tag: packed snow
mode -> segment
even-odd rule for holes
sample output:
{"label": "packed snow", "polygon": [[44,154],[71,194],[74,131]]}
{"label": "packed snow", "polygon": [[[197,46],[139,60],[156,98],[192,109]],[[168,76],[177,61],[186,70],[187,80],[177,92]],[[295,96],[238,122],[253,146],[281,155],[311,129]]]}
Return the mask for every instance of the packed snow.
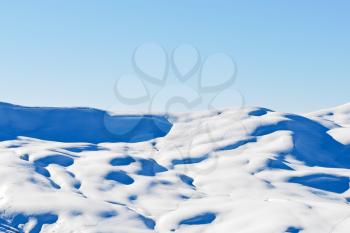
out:
{"label": "packed snow", "polygon": [[235,110],[210,111],[157,115],[120,115],[89,108],[31,108],[2,103],[0,109],[0,232],[117,233],[136,233],[140,232],[179,233],[346,233],[350,232],[350,185],[350,104],[303,115],[278,112],[263,108],[247,108]]}

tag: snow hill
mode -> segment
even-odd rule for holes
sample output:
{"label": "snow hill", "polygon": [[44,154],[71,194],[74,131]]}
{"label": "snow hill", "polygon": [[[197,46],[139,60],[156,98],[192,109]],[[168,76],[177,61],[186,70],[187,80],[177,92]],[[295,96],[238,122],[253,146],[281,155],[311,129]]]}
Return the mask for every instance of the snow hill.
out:
{"label": "snow hill", "polygon": [[305,115],[276,112],[263,108],[248,108],[237,110],[210,111],[168,115],[118,115],[90,108],[32,108],[0,103],[0,232],[113,233],[136,233],[140,232],[183,233],[348,233],[350,229],[350,190],[350,104]]}

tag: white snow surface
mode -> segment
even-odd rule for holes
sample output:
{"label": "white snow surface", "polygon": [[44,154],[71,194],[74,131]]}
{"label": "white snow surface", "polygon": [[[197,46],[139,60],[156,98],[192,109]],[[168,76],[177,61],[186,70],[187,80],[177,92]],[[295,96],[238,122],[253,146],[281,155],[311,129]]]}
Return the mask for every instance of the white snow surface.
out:
{"label": "white snow surface", "polygon": [[[236,110],[209,111],[156,116],[123,116],[113,115],[113,126],[101,118],[101,112],[109,119],[111,115],[102,111],[98,114],[99,119],[83,123],[85,113],[93,120],[95,109],[51,109],[48,116],[45,108],[28,108],[6,104],[0,104],[0,232],[112,233],[174,232],[185,233],[350,233],[350,193],[349,188],[350,166],[350,104],[331,109],[303,115],[276,112],[263,108],[247,108]],[[135,127],[136,131],[128,132],[125,122]],[[128,140],[122,138],[123,132],[128,136]],[[99,131],[93,139],[94,130]],[[153,119],[159,123],[150,124]],[[101,125],[110,130],[101,129]]]}

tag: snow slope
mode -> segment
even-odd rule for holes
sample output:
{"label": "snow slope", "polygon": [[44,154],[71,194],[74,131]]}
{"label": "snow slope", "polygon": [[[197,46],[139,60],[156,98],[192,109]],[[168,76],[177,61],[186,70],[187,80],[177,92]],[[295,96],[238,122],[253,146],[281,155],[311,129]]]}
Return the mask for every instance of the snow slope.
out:
{"label": "snow slope", "polygon": [[72,109],[46,108],[29,108],[0,103],[0,232],[23,232],[126,233],[130,232],[191,233],[213,232],[257,233],[348,233],[350,228],[349,188],[350,166],[350,104],[310,114],[304,116],[277,112],[262,108],[189,113],[164,116],[142,115],[138,116],[114,115],[99,110],[83,108]]}

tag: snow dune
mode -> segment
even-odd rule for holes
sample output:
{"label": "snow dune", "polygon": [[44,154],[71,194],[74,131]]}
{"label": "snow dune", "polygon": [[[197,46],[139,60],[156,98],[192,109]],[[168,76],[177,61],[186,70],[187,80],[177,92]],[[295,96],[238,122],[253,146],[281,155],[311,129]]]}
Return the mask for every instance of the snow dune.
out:
{"label": "snow dune", "polygon": [[348,233],[350,228],[349,188],[350,178],[350,104],[305,115],[288,114],[261,108],[185,113],[166,116],[154,115],[114,115],[100,110],[85,108],[30,108],[0,103],[0,197],[0,232],[97,232],[101,233],[156,232],[164,233],[179,232],[200,233],[204,232],[271,233]]}

